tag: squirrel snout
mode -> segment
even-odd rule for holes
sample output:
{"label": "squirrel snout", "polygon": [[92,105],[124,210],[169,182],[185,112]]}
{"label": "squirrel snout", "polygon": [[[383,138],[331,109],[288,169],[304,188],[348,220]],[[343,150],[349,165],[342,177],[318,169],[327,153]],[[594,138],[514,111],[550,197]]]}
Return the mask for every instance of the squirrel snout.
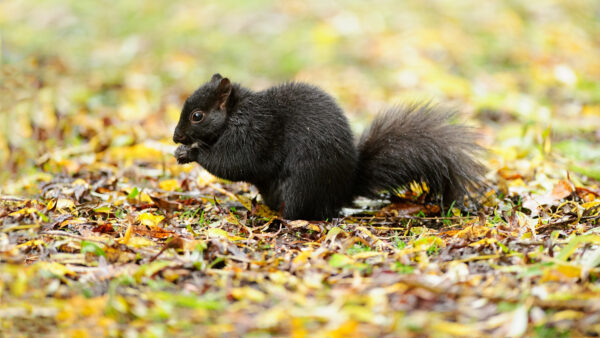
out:
{"label": "squirrel snout", "polygon": [[188,138],[187,138],[185,134],[181,133],[175,132],[173,136],[173,141],[176,143],[180,143],[185,144]]}

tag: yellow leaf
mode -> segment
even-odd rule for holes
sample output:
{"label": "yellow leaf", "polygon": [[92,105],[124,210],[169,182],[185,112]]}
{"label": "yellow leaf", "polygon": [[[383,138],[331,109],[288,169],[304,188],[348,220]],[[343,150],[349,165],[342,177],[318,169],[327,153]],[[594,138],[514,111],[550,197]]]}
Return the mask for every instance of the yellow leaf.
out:
{"label": "yellow leaf", "polygon": [[175,179],[170,179],[168,180],[164,180],[159,183],[159,188],[163,190],[170,191],[174,191],[180,187],[179,182]]}
{"label": "yellow leaf", "polygon": [[438,237],[432,236],[428,236],[430,237],[424,237],[417,240],[412,244],[414,248],[421,249],[427,249],[432,245],[436,245],[439,247],[444,247],[445,245],[444,241]]}
{"label": "yellow leaf", "polygon": [[156,161],[156,159],[162,158],[163,154],[160,150],[143,144],[135,144],[137,145],[129,146],[111,147],[106,150],[106,156],[116,161],[131,161],[143,159],[144,160]]}
{"label": "yellow leaf", "polygon": [[484,246],[494,244],[498,241],[494,238],[485,238],[483,239],[473,243],[469,244],[469,246]]}
{"label": "yellow leaf", "polygon": [[51,210],[55,207],[56,203],[56,200],[53,199],[49,201],[47,205],[47,210]]}
{"label": "yellow leaf", "polygon": [[92,210],[97,213],[102,213],[109,214],[113,211],[112,210],[110,206],[103,206],[99,207]]}
{"label": "yellow leaf", "polygon": [[312,248],[309,248],[302,251],[294,258],[293,263],[294,264],[302,264],[307,261],[307,260],[311,255],[313,251]]}
{"label": "yellow leaf", "polygon": [[345,255],[334,253],[329,260],[329,264],[334,267],[342,268],[355,262],[355,260]]}
{"label": "yellow leaf", "polygon": [[586,116],[600,116],[600,104],[590,105],[589,104],[582,107],[582,115]]}
{"label": "yellow leaf", "polygon": [[134,226],[130,223],[127,228],[125,235],[120,239],[118,241],[119,243],[127,245],[131,237],[133,227]]}
{"label": "yellow leaf", "polygon": [[226,239],[232,241],[237,241],[247,239],[242,237],[231,235],[226,231],[222,229],[218,228],[209,228],[206,232],[207,236],[211,238],[221,238]]}
{"label": "yellow leaf", "polygon": [[362,232],[370,238],[375,241],[379,240],[379,238],[373,235],[369,230],[362,226],[360,226],[355,229],[362,231],[360,232]]}
{"label": "yellow leaf", "polygon": [[[289,317],[288,309],[282,306],[276,306],[268,308],[257,313],[256,319],[256,323],[258,327],[263,328],[278,327],[285,319]],[[303,337],[307,337],[306,333],[305,335],[298,336],[298,338]]]}
{"label": "yellow leaf", "polygon": [[375,251],[367,251],[365,252],[360,252],[352,255],[352,258],[355,259],[362,259],[374,257],[384,255],[387,253]]}
{"label": "yellow leaf", "polygon": [[558,281],[562,281],[570,279],[579,278],[581,275],[581,268],[576,266],[570,265],[559,265],[550,267],[544,270],[543,274],[539,282]]}
{"label": "yellow leaf", "polygon": [[249,287],[243,287],[241,288],[234,288],[231,290],[231,294],[234,298],[239,299],[247,299],[254,302],[261,302],[266,298],[264,293],[256,289]]}
{"label": "yellow leaf", "polygon": [[75,205],[73,201],[69,199],[63,198],[56,200],[56,209],[71,209],[75,208]]}
{"label": "yellow leaf", "polygon": [[567,265],[560,265],[555,269],[563,275],[570,278],[578,278],[581,274],[581,268],[577,266]]}
{"label": "yellow leaf", "polygon": [[426,227],[416,226],[411,228],[410,227],[410,232],[414,235],[419,235],[427,233],[428,229]]}
{"label": "yellow leaf", "polygon": [[68,275],[72,276],[76,276],[76,273],[60,263],[40,261],[36,263],[37,267],[42,270],[45,270],[55,275],[62,276]]}
{"label": "yellow leaf", "polygon": [[231,241],[238,241],[245,240],[246,238],[238,236],[232,235],[231,235],[227,238]]}
{"label": "yellow leaf", "polygon": [[143,192],[139,195],[139,198],[140,202],[149,203],[154,203],[152,199],[147,193]]}
{"label": "yellow leaf", "polygon": [[269,273],[269,280],[274,283],[277,284],[285,284],[288,280],[290,276],[287,272],[279,271],[276,271]]}
{"label": "yellow leaf", "polygon": [[80,178],[77,179],[72,182],[72,186],[80,185],[84,186],[88,186],[88,183],[84,180]]}
{"label": "yellow leaf", "polygon": [[64,324],[65,323],[72,323],[73,321],[76,317],[76,313],[70,309],[63,309],[56,314],[56,320]]}
{"label": "yellow leaf", "polygon": [[368,229],[362,226],[358,226],[356,229],[361,231],[362,232],[372,240],[378,248],[385,247],[390,247],[389,244],[388,244],[381,240],[376,236],[371,233]]}
{"label": "yellow leaf", "polygon": [[316,232],[321,232],[321,231],[320,227],[315,224],[308,224],[307,227],[309,230],[312,230]]}
{"label": "yellow leaf", "polygon": [[236,216],[231,211],[225,218],[225,220],[226,222],[238,225],[241,225],[239,221]]}
{"label": "yellow leaf", "polygon": [[207,171],[206,170],[202,170],[198,175],[197,180],[198,185],[202,187],[202,186],[206,186],[206,185],[214,182],[218,179]]}
{"label": "yellow leaf", "polygon": [[485,236],[490,230],[489,228],[482,226],[469,226],[459,231],[456,235],[456,237],[463,238],[475,238]]}
{"label": "yellow leaf", "polygon": [[155,215],[151,213],[147,212],[146,212],[139,214],[137,218],[140,223],[147,226],[158,226],[158,225],[164,218],[164,216],[160,215]]}
{"label": "yellow leaf", "polygon": [[45,246],[46,242],[42,240],[31,240],[24,243],[20,244],[16,246],[19,249],[28,248],[32,248],[38,246],[38,245]]}
{"label": "yellow leaf", "polygon": [[206,232],[207,236],[211,238],[222,238],[226,239],[230,236],[229,235],[225,230],[218,228],[209,228]]}
{"label": "yellow leaf", "polygon": [[[309,337],[309,334],[306,328],[306,325],[302,318],[292,318],[291,323],[292,323],[291,338],[302,338]],[[288,317],[290,315],[283,310],[278,309],[278,314],[281,314],[282,318],[276,321],[276,322],[272,319],[272,322],[279,324],[283,319]],[[275,318],[275,316],[272,316],[269,318]],[[267,313],[270,314],[271,310]],[[262,321],[258,322],[262,324]]]}
{"label": "yellow leaf", "polygon": [[150,246],[154,245],[156,244],[152,241],[144,237],[138,236],[131,236],[127,241],[127,245],[136,248]]}
{"label": "yellow leaf", "polygon": [[85,338],[90,337],[90,336],[86,330],[82,328],[73,328],[75,329],[71,329],[68,335],[69,336],[73,338]]}
{"label": "yellow leaf", "polygon": [[173,282],[178,281],[176,280],[180,278],[179,272],[178,274],[176,271],[168,269],[165,269],[162,273],[162,277],[166,280],[170,282]]}
{"label": "yellow leaf", "polygon": [[9,214],[9,216],[16,216],[25,214],[28,215],[35,215],[37,212],[38,211],[34,208],[23,208],[21,209],[16,211]]}
{"label": "yellow leaf", "polygon": [[553,322],[567,320],[576,320],[580,319],[585,315],[581,312],[572,310],[565,310],[553,314],[550,318],[550,321]]}
{"label": "yellow leaf", "polygon": [[334,227],[330,229],[326,237],[325,241],[332,240],[333,240],[341,233],[346,233],[339,227]]}
{"label": "yellow leaf", "polygon": [[590,209],[595,207],[599,205],[600,205],[600,200],[596,200],[598,201],[592,201],[584,203],[581,205],[583,209]]}
{"label": "yellow leaf", "polygon": [[14,183],[10,183],[3,187],[3,193],[8,194],[15,194],[22,193],[22,189],[26,189],[32,187],[30,186],[37,185],[39,181],[48,182],[53,178],[51,174],[39,172],[34,174],[24,177]]}
{"label": "yellow leaf", "polygon": [[455,336],[480,336],[482,333],[478,330],[475,327],[458,323],[452,322],[440,321],[435,323],[430,327],[435,331]]}
{"label": "yellow leaf", "polygon": [[[259,203],[255,206],[254,210],[255,214],[261,217],[269,218],[273,218],[277,217],[277,214],[271,210],[265,205],[261,203]],[[237,195],[233,195],[246,209],[251,210],[253,209],[252,202],[252,200],[244,196]]]}
{"label": "yellow leaf", "polygon": [[530,231],[523,233],[520,239],[524,240],[527,239],[531,239],[532,237],[532,235]]}
{"label": "yellow leaf", "polygon": [[356,337],[361,335],[357,335],[358,329],[357,331],[358,326],[357,322],[353,320],[349,320],[342,323],[337,329],[331,330],[327,332],[326,336],[335,338],[352,337]]}

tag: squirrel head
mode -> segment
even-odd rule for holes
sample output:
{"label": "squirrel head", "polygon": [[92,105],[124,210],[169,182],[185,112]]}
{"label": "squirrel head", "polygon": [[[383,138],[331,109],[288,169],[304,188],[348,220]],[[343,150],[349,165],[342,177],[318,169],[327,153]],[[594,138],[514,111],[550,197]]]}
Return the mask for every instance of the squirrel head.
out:
{"label": "squirrel head", "polygon": [[193,143],[198,142],[209,145],[213,144],[219,138],[226,126],[228,114],[228,110],[232,86],[231,81],[217,73],[213,75],[210,81],[204,84],[186,99],[176,128],[173,137],[173,142],[189,145]]}

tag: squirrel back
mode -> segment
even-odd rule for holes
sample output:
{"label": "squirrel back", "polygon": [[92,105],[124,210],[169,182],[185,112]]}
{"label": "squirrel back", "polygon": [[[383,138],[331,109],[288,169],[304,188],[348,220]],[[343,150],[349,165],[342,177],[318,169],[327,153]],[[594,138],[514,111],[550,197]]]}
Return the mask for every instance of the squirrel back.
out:
{"label": "squirrel back", "polygon": [[211,79],[187,99],[173,137],[175,143],[182,143],[175,153],[179,163],[197,162],[214,175],[228,180],[249,182],[256,185],[266,205],[289,219],[322,219],[336,217],[341,207],[350,204],[356,196],[374,196],[383,190],[393,190],[414,182],[426,182],[431,194],[444,198],[442,202],[462,201],[469,191],[479,187],[484,167],[473,158],[478,148],[474,142],[475,136],[467,127],[448,123],[455,115],[426,105],[417,105],[392,108],[377,116],[356,146],[349,124],[343,112],[332,97],[317,87],[301,83],[287,83],[258,92],[254,92],[215,73]]}

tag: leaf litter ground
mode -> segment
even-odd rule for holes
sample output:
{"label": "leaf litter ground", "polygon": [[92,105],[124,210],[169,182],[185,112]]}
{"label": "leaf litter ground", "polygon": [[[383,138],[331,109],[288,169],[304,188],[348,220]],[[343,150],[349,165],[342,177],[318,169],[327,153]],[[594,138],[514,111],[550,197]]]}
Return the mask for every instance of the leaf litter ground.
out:
{"label": "leaf litter ground", "polygon": [[[532,330],[570,331],[585,334],[597,333],[599,316],[600,236],[597,224],[600,217],[600,198],[592,189],[575,189],[569,181],[560,181],[547,199],[554,201],[533,218],[532,211],[508,199],[488,201],[496,206],[489,215],[434,217],[401,216],[402,203],[367,216],[342,218],[323,222],[285,221],[271,214],[252,198],[257,192],[246,184],[218,182],[190,164],[176,178],[162,179],[161,163],[145,163],[123,171],[78,167],[75,175],[57,175],[40,187],[41,195],[32,199],[4,196],[2,200],[1,264],[3,330],[7,332],[51,333],[56,329],[81,330],[100,334],[133,331],[179,333],[204,332],[209,335],[259,333],[282,334],[319,332],[326,335],[371,335],[413,333],[440,333],[452,335],[516,334]],[[166,169],[179,170],[171,159]]]}
{"label": "leaf litter ground", "polygon": [[[597,1],[559,2],[544,0],[525,4],[497,1],[479,2],[467,11],[461,2],[439,3],[436,8],[413,1],[373,5],[350,1],[344,8],[316,6],[312,11],[293,1],[241,9],[227,3],[204,7],[176,1],[150,2],[135,9],[125,1],[106,8],[93,2],[1,2],[3,80],[0,84],[0,182],[0,332],[5,335],[214,336],[533,336],[600,335],[600,189],[599,145],[600,106]],[[256,190],[247,184],[218,181],[194,165],[176,166],[170,136],[184,98],[203,79],[224,68],[240,81],[260,87],[295,78],[317,83],[336,95],[358,127],[371,119],[353,112],[376,112],[380,101],[391,102],[434,95],[442,101],[456,102],[482,131],[489,189],[481,196],[483,207],[474,215],[423,205],[416,187],[403,200],[394,196],[384,203],[361,201],[362,209],[343,218],[319,222],[281,220],[256,201]],[[272,31],[264,28],[263,22],[279,23],[276,43]],[[297,50],[298,41],[312,47]]]}

